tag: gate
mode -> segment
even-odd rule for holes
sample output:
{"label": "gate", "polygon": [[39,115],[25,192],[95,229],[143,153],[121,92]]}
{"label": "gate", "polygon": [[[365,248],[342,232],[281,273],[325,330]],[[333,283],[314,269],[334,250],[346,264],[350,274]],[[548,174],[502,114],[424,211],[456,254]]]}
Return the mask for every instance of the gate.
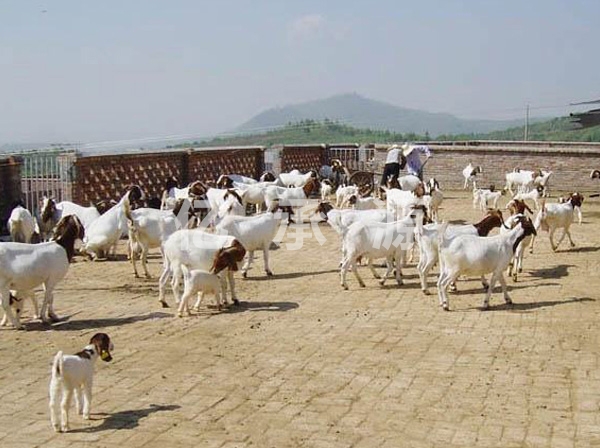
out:
{"label": "gate", "polygon": [[72,194],[71,183],[73,176],[74,163],[76,156],[76,150],[46,149],[23,152],[14,155],[22,158],[21,173],[21,187],[24,203],[27,208],[37,217],[42,199],[45,196],[52,198],[57,202],[65,200],[72,200]]}

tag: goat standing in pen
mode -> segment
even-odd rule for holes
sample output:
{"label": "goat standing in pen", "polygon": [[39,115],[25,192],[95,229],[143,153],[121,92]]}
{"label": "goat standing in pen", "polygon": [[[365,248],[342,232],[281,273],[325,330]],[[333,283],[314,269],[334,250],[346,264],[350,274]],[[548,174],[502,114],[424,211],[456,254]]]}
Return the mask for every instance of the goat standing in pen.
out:
{"label": "goat standing in pen", "polygon": [[[472,275],[481,276],[482,282],[488,288],[481,308],[488,309],[490,296],[497,281],[500,281],[506,303],[511,305],[512,301],[507,291],[506,283],[503,274],[514,254],[519,243],[529,235],[535,235],[536,231],[530,219],[521,215],[516,226],[507,233],[485,238],[472,235],[459,235],[453,238],[448,238],[445,231],[448,223],[444,223],[439,230],[440,275],[438,281],[438,293],[440,306],[445,310],[449,310],[448,298],[446,288],[461,275]],[[485,283],[485,275],[492,273],[489,285]]]}

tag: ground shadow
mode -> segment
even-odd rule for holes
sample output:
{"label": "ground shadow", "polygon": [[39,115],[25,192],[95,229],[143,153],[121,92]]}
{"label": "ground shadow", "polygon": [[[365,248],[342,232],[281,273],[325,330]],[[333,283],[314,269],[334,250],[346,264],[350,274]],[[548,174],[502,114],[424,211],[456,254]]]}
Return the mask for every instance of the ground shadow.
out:
{"label": "ground shadow", "polygon": [[462,219],[458,219],[456,220],[451,220],[447,222],[452,225],[461,225],[468,224],[468,222],[466,220]]}
{"label": "ground shadow", "polygon": [[156,412],[173,411],[182,407],[178,405],[161,405],[151,404],[150,407],[142,409],[123,411],[108,415],[108,417],[104,418],[101,424],[97,426],[77,429],[69,431],[71,433],[91,433],[109,430],[128,429],[138,428],[140,420]]}
{"label": "ground shadow", "polygon": [[268,280],[287,279],[291,279],[309,276],[319,275],[333,273],[339,273],[339,269],[331,269],[327,270],[308,272],[299,272],[279,274],[274,274],[273,276],[269,276],[263,275],[259,277],[251,277],[250,274],[251,271],[249,271],[249,276],[243,280],[246,281],[263,281]]}
{"label": "ground shadow", "polygon": [[572,297],[561,300],[553,301],[543,301],[523,303],[514,303],[510,305],[505,303],[492,306],[487,310],[491,311],[500,310],[505,310],[517,312],[525,312],[539,308],[551,307],[559,305],[563,305],[567,304],[585,302],[593,302],[597,300],[595,299],[587,297],[580,298]]}
{"label": "ground shadow", "polygon": [[584,253],[592,252],[596,252],[600,250],[600,246],[589,246],[587,247],[581,247],[571,248],[567,250],[563,251],[565,252]]}
{"label": "ground shadow", "polygon": [[295,302],[270,302],[251,301],[253,302],[245,301],[241,301],[236,305],[232,305],[223,310],[222,313],[235,314],[233,313],[262,311],[277,312],[284,312],[299,308],[299,304]]}
{"label": "ground shadow", "polygon": [[528,270],[527,273],[532,277],[547,279],[555,279],[565,277],[569,275],[568,268],[574,267],[574,265],[566,264],[562,264],[550,268],[536,269],[532,270]]}
{"label": "ground shadow", "polygon": [[[514,283],[507,283],[507,288],[508,292],[517,290],[543,286],[556,286],[561,284],[554,282],[550,282],[531,284],[525,284],[520,282]],[[460,281],[457,285],[458,291],[448,292],[454,296],[466,295],[479,294],[485,294],[486,290],[483,286],[480,286],[468,289],[460,289]],[[501,285],[497,282],[492,293],[492,297],[495,294],[501,294]]]}
{"label": "ground shadow", "polygon": [[172,317],[172,314],[158,312],[154,312],[143,315],[117,318],[71,320],[71,316],[63,317],[60,321],[53,324],[49,324],[42,322],[28,322],[26,325],[27,330],[34,331],[45,331],[51,329],[57,331],[74,331],[85,330],[91,328],[100,328],[120,326],[143,321]]}

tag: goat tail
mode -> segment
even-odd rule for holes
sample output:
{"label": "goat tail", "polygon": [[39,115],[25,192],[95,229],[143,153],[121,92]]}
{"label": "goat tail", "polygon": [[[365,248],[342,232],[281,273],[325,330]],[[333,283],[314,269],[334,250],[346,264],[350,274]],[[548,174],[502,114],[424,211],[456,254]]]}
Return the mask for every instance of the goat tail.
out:
{"label": "goat tail", "polygon": [[52,377],[54,378],[61,379],[63,376],[63,364],[64,360],[62,351],[60,351],[55,355],[52,368]]}

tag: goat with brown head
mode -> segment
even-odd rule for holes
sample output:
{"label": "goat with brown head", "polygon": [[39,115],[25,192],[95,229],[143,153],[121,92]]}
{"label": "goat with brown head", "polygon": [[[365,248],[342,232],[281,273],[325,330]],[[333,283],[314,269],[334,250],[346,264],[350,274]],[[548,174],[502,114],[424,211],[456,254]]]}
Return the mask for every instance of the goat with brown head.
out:
{"label": "goat with brown head", "polygon": [[238,263],[242,261],[246,253],[246,251],[242,244],[237,240],[234,240],[231,246],[219,249],[214,258],[210,273],[217,274],[225,269],[233,271],[238,271]]}

